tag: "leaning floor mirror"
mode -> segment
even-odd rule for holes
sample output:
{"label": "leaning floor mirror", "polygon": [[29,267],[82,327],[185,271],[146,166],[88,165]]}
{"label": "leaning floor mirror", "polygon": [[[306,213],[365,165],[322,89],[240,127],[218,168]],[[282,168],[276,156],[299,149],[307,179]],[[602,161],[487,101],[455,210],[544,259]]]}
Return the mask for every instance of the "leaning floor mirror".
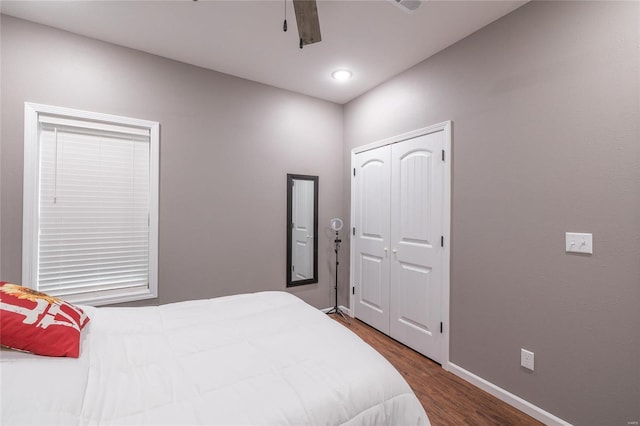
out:
{"label": "leaning floor mirror", "polygon": [[317,238],[318,226],[318,176],[287,174],[287,287],[291,287],[318,282],[318,264],[317,260],[318,246]]}

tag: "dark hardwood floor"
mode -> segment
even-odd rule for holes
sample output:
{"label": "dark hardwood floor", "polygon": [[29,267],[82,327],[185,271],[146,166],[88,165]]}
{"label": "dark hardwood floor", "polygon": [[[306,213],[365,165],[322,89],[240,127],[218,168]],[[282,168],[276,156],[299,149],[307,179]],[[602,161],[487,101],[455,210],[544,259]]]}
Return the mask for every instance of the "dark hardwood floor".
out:
{"label": "dark hardwood floor", "polygon": [[356,319],[351,319],[351,326],[338,316],[332,313],[332,318],[350,329],[390,361],[403,376],[412,388],[424,407],[433,425],[542,425],[538,421],[510,406],[491,395],[443,369],[436,363]]}

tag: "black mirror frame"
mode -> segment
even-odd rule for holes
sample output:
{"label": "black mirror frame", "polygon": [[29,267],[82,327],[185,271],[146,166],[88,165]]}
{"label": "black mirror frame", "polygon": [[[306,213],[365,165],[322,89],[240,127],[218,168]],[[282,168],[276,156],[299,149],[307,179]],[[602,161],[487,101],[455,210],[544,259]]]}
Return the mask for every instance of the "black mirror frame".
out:
{"label": "black mirror frame", "polygon": [[[310,175],[287,174],[287,220],[286,224],[287,232],[287,258],[286,287],[294,287],[302,285],[318,283],[318,211],[319,177]],[[313,278],[296,281],[292,281],[292,273],[291,269],[292,263],[292,187],[293,179],[298,180],[308,180],[314,182],[314,222],[313,227],[314,233],[313,262],[314,260],[313,271]]]}

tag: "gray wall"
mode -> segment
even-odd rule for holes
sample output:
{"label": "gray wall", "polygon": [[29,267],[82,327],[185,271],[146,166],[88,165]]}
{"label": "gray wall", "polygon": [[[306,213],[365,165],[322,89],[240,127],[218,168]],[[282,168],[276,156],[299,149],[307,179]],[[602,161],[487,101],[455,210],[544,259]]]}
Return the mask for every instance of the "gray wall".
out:
{"label": "gray wall", "polygon": [[[453,120],[453,159],[451,287],[451,361],[485,379],[570,422],[581,425],[621,425],[640,420],[640,103],[639,2],[532,2],[345,105],[344,216],[349,210],[349,155],[351,148],[439,122]],[[564,232],[593,232],[594,256],[569,255],[564,252]],[[535,373],[519,366],[520,347],[535,351]]]}
{"label": "gray wall", "polygon": [[321,308],[332,306],[333,278],[331,236],[327,228],[328,220],[342,212],[342,146],[343,112],[341,106],[151,55],[90,39],[9,17],[3,15],[1,25],[2,60],[1,207],[2,280],[21,282],[23,137],[23,104],[27,101],[159,121],[161,125],[160,200],[159,299],[148,303],[161,303],[255,291],[285,289],[286,211],[286,173],[319,175],[319,283],[291,290],[311,304]]}
{"label": "gray wall", "polygon": [[[527,5],[346,105],[340,106],[7,17],[2,17],[1,122],[1,279],[20,281],[21,267],[23,101],[31,101],[161,121],[160,303],[266,289],[285,289],[285,176],[286,172],[320,175],[320,283],[294,292],[319,308],[332,305],[332,238],[325,225],[331,216],[349,217],[349,153],[353,147],[449,119],[454,120],[451,361],[566,420],[580,425],[625,424],[640,417],[640,140],[638,3],[536,2]],[[564,254],[564,231],[594,232],[594,256]],[[536,372],[530,373],[518,367],[521,346],[536,352]],[[345,244],[341,266],[348,264]],[[347,286],[340,302],[348,304]]]}

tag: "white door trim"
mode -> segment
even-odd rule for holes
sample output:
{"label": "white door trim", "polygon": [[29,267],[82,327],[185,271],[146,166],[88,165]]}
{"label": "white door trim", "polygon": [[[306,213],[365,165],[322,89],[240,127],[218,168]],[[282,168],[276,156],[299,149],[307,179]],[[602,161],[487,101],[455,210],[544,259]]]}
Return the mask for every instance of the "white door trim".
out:
{"label": "white door trim", "polygon": [[[442,307],[443,329],[442,367],[449,372],[450,318],[450,273],[451,219],[451,174],[452,154],[451,149],[452,121],[447,121],[416,130],[351,149],[351,202],[350,223],[352,227],[355,220],[354,214],[355,196],[353,189],[353,170],[355,166],[355,155],[362,152],[432,133],[442,131],[444,135],[443,145],[445,160],[444,170],[443,219],[444,246],[443,263],[443,277]],[[352,239],[352,233],[350,229],[348,233],[350,240],[350,300],[349,313],[353,318],[355,311],[355,299],[352,295],[354,290],[354,275],[353,260],[355,256],[355,246]]]}

